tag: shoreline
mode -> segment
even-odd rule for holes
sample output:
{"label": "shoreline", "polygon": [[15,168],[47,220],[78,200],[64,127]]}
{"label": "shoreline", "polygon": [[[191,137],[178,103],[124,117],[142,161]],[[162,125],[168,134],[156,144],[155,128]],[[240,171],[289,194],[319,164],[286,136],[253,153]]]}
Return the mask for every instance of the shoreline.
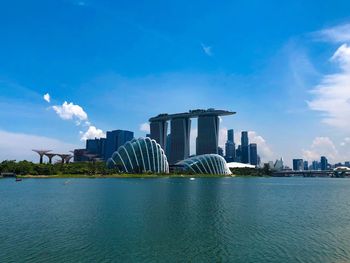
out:
{"label": "shoreline", "polygon": [[[230,175],[212,175],[208,174],[194,175],[168,175],[170,174],[164,175],[159,175],[153,174],[149,175],[143,174],[124,174],[102,175],[75,175],[71,174],[73,175],[18,175],[17,178],[26,179],[49,179],[60,178],[64,179],[75,178],[96,179],[117,178],[225,178],[240,177],[242,176]],[[250,176],[243,176],[246,177],[252,177]]]}

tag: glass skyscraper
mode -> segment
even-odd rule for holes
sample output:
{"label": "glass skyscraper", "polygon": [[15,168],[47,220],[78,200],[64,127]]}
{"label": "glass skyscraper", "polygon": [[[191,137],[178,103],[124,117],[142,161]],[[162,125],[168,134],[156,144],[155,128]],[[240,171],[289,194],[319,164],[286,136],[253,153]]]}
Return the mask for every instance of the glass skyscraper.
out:
{"label": "glass skyscraper", "polygon": [[304,167],[303,159],[293,159],[293,170],[296,171],[302,171]]}
{"label": "glass skyscraper", "polygon": [[218,153],[219,119],[219,117],[210,115],[211,116],[199,116],[198,119],[198,132],[196,148],[196,153],[197,155],[208,154],[212,154],[210,153],[216,154]]}
{"label": "glass skyscraper", "polygon": [[175,118],[171,120],[171,125],[170,130],[171,128],[170,145],[171,149],[170,150],[169,162],[170,164],[174,164],[189,157],[190,147],[190,136],[191,120],[188,118]]}
{"label": "glass skyscraper", "polygon": [[234,131],[233,129],[229,129],[227,132],[227,141],[225,145],[225,157],[227,162],[231,162],[236,161],[236,152],[234,140]]}
{"label": "glass skyscraper", "polygon": [[251,143],[249,146],[250,162],[250,164],[254,165],[258,165],[258,159],[257,148],[257,144],[255,143]]}
{"label": "glass skyscraper", "polygon": [[250,163],[250,152],[249,143],[248,132],[246,131],[242,131],[241,136],[241,162],[244,163]]}
{"label": "glass skyscraper", "polygon": [[106,160],[111,157],[114,152],[118,150],[119,147],[123,145],[127,142],[132,140],[134,137],[134,133],[130,131],[122,130],[116,130],[112,131],[107,131],[106,138],[104,159]]}
{"label": "glass skyscraper", "polygon": [[328,169],[328,161],[326,157],[325,156],[321,156],[320,165],[321,163],[321,170],[323,171]]}

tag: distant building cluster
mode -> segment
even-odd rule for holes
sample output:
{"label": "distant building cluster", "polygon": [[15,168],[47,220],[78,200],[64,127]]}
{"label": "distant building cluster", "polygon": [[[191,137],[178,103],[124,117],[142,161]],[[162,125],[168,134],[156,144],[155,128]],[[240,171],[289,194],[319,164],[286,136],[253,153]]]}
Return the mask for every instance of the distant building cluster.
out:
{"label": "distant building cluster", "polygon": [[107,161],[113,154],[115,152],[123,145],[127,142],[132,140],[134,137],[134,133],[130,131],[124,130],[115,130],[111,131],[107,131],[106,138],[100,138],[90,139],[86,140],[86,148],[82,149],[74,149],[74,161],[77,162],[96,160]]}
{"label": "distant building cluster", "polygon": [[258,154],[257,148],[257,144],[255,143],[249,143],[248,131],[242,131],[241,136],[241,144],[236,147],[236,145],[234,141],[234,130],[230,128],[227,132],[227,141],[225,145],[225,158],[227,162],[236,162],[254,165],[256,166],[260,165],[260,158]]}
{"label": "distant building cluster", "polygon": [[293,159],[293,171],[305,171],[309,170],[316,171],[325,171],[339,167],[346,167],[350,168],[350,161],[347,161],[343,163],[330,164],[325,156],[321,156],[320,160],[319,161],[315,160],[311,162],[311,164],[307,163],[309,162],[302,159]]}

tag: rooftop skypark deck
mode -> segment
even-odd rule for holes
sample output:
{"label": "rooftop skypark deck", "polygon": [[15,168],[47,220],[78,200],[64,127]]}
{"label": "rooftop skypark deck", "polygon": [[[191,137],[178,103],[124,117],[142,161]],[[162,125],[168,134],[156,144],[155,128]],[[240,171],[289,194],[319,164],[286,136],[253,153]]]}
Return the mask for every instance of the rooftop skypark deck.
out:
{"label": "rooftop skypark deck", "polygon": [[149,119],[150,122],[161,121],[165,121],[177,118],[194,118],[204,116],[224,116],[236,114],[236,112],[223,110],[218,110],[210,108],[206,110],[202,109],[191,110],[188,112],[172,114],[163,113]]}

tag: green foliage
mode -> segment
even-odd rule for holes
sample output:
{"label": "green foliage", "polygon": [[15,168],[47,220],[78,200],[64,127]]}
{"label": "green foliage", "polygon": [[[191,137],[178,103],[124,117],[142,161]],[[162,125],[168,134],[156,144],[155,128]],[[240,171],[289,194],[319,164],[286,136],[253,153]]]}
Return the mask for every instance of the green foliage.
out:
{"label": "green foliage", "polygon": [[269,176],[271,175],[271,171],[268,166],[267,166],[263,168],[232,168],[230,169],[233,174],[239,176]]}
{"label": "green foliage", "polygon": [[95,174],[104,175],[115,174],[118,172],[116,170],[107,168],[105,162],[85,162],[62,164],[60,163],[56,164],[39,164],[26,161],[21,161],[17,162],[13,160],[7,160],[0,163],[0,173],[10,172],[19,175],[65,175],[69,174],[74,175],[97,175]]}

